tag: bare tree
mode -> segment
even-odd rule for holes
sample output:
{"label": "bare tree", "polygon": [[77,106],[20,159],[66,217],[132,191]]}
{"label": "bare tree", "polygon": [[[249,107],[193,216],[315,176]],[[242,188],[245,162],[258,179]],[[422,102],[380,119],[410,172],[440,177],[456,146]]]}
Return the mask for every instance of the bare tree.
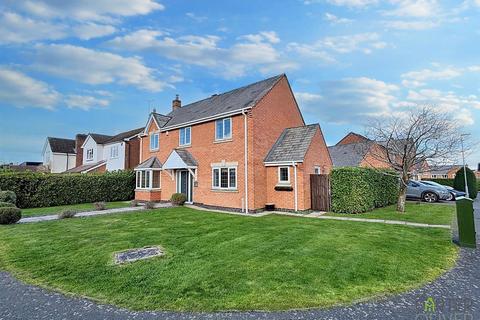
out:
{"label": "bare tree", "polygon": [[405,212],[405,205],[407,186],[409,180],[413,174],[418,174],[427,170],[431,166],[453,163],[458,158],[460,147],[460,128],[448,114],[437,112],[433,106],[425,106],[411,111],[404,115],[391,117],[375,120],[367,127],[367,137],[382,146],[373,156],[379,160],[386,162],[398,174],[400,181],[400,190],[397,205],[397,211]]}

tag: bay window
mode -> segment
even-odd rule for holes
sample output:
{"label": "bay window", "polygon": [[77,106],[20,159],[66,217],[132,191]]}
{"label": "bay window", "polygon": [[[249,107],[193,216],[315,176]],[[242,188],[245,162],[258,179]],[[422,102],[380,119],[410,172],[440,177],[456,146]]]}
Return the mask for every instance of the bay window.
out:
{"label": "bay window", "polygon": [[161,186],[160,181],[160,177],[161,171],[159,170],[146,169],[144,170],[136,170],[136,189],[145,189],[149,190],[154,189],[160,189]]}

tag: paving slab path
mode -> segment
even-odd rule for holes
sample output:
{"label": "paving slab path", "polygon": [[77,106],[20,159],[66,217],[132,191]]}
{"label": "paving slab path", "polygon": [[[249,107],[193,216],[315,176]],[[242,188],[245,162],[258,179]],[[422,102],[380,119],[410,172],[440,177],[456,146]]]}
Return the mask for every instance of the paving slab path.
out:
{"label": "paving slab path", "polygon": [[[51,320],[68,319],[90,319],[94,320],[107,319],[173,319],[298,319],[403,319],[407,320],[416,319],[420,320],[435,319],[458,319],[467,320],[480,319],[480,253],[480,249],[465,249],[461,248],[460,257],[455,267],[433,282],[421,288],[402,294],[357,303],[350,306],[342,306],[326,309],[297,310],[278,312],[256,312],[185,313],[169,312],[134,312],[113,306],[96,303],[87,299],[67,296],[34,286],[25,284],[15,278],[7,272],[0,272],[0,319],[10,319],[14,320],[27,319],[47,319]],[[477,224],[480,228],[480,198],[475,203]],[[432,310],[432,300],[436,304]]]}

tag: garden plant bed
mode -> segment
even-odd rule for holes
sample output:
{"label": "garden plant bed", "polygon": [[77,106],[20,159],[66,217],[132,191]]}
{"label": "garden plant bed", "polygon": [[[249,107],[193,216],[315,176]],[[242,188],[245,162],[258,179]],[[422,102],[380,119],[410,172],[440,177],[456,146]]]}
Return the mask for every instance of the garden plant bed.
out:
{"label": "garden plant bed", "polygon": [[370,219],[376,219],[391,220],[404,221],[437,225],[450,225],[455,214],[455,205],[432,204],[412,202],[407,202],[405,213],[400,213],[396,211],[396,206],[394,205],[382,208],[379,208],[369,212],[356,214],[326,213],[327,216],[346,217]]}
{"label": "garden plant bed", "polygon": [[[257,218],[213,213],[181,207],[152,210],[147,212],[100,216],[87,219],[60,220],[35,224],[0,226],[0,268],[10,272],[26,282],[136,310],[173,310],[196,311],[233,310],[274,310],[330,306],[403,291],[419,286],[434,279],[454,265],[458,250],[451,244],[449,231],[441,229],[413,228],[401,226],[341,221],[321,220],[272,215]],[[161,243],[169,253],[160,259],[148,259],[126,264],[119,268],[112,264],[112,253],[122,251],[126,248],[140,248]]]}

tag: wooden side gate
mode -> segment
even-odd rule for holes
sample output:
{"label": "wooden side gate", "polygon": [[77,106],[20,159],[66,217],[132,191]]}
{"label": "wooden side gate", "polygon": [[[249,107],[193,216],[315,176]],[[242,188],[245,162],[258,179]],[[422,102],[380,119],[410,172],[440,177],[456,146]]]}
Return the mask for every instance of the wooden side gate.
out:
{"label": "wooden side gate", "polygon": [[330,211],[330,182],[329,175],[325,174],[311,174],[310,177],[311,201],[312,210],[321,211]]}

